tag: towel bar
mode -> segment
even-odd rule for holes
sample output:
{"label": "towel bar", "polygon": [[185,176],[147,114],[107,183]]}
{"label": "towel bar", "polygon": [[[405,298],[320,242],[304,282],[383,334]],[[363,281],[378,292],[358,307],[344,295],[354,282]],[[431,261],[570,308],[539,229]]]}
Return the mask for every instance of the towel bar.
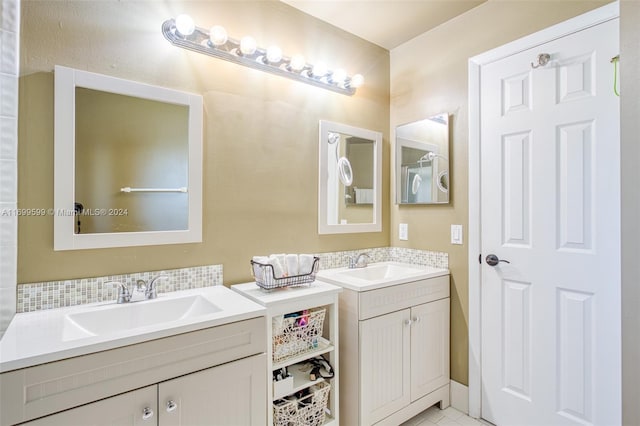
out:
{"label": "towel bar", "polygon": [[120,189],[120,192],[130,193],[131,192],[179,192],[184,193],[188,192],[187,187],[173,188],[138,188],[124,187]]}

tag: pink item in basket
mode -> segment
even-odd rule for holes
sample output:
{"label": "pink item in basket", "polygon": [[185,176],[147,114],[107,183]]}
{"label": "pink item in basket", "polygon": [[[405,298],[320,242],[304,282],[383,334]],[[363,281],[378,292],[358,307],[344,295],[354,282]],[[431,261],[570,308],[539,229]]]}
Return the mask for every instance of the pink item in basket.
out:
{"label": "pink item in basket", "polygon": [[298,320],[298,326],[304,326],[308,325],[309,321],[309,312],[308,310],[304,310],[302,311],[302,315]]}

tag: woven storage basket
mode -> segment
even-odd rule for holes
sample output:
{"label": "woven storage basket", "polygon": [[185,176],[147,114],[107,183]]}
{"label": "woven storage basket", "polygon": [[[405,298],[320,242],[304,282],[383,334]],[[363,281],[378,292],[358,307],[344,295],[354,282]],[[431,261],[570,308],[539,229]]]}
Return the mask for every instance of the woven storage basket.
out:
{"label": "woven storage basket", "polygon": [[318,346],[318,337],[322,335],[325,314],[326,310],[322,309],[312,310],[307,314],[302,314],[290,317],[284,318],[280,321],[274,319],[272,324],[273,346],[272,350],[274,363],[281,362],[309,351]]}
{"label": "woven storage basket", "polygon": [[298,400],[282,400],[274,403],[273,408],[274,426],[319,426],[323,424],[325,420],[325,410],[327,406],[331,387],[327,382],[320,382],[310,388],[310,394]]}

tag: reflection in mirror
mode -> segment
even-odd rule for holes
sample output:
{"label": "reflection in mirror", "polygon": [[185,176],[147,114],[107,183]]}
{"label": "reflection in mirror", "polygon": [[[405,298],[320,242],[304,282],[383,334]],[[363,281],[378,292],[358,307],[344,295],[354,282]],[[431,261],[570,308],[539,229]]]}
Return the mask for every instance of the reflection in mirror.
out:
{"label": "reflection in mirror", "polygon": [[55,111],[54,250],[62,250],[198,242],[202,240],[202,96],[57,66],[55,70]]}
{"label": "reflection in mirror", "polygon": [[[177,190],[187,186],[188,156],[188,107],[90,89],[77,87],[75,95],[76,104],[75,143],[75,199],[86,211],[99,211],[103,209],[113,209],[113,215],[80,215],[76,222],[76,233],[99,233],[186,230],[188,225],[188,193]],[[163,191],[124,192],[120,189],[127,188],[167,189]]]}
{"label": "reflection in mirror", "polygon": [[436,204],[449,202],[449,130],[447,114],[440,114],[429,118],[396,127],[396,204]]}
{"label": "reflection in mirror", "polygon": [[380,133],[328,121],[320,121],[320,132],[319,234],[361,232],[381,232],[381,178],[380,174],[381,142],[382,138]]}

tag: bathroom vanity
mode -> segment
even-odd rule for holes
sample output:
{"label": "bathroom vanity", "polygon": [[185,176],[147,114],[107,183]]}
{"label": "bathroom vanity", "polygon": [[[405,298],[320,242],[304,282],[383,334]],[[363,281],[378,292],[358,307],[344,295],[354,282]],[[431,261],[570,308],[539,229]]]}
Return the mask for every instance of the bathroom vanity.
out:
{"label": "bathroom vanity", "polygon": [[[220,286],[160,296],[158,301],[133,303],[124,307],[114,304],[56,309],[50,311],[17,315],[2,341],[0,424],[56,425],[67,426],[120,424],[139,425],[224,425],[237,424],[263,426],[266,422],[266,386],[265,323],[264,308]],[[153,305],[163,303],[159,308],[169,316],[173,310],[185,310],[181,318],[168,323],[146,324],[120,331],[107,331],[89,336],[72,330],[69,320],[77,320],[79,313],[105,318],[115,312],[113,321],[118,322],[127,316],[127,310],[153,314]],[[190,314],[209,300],[216,308]]]}
{"label": "bathroom vanity", "polygon": [[318,272],[318,278],[343,287],[339,300],[340,348],[340,370],[342,376],[340,394],[340,416],[345,425],[398,425],[438,402],[441,409],[449,406],[449,319],[450,305],[449,274],[448,270],[391,262],[382,262],[359,269],[342,268]]}

